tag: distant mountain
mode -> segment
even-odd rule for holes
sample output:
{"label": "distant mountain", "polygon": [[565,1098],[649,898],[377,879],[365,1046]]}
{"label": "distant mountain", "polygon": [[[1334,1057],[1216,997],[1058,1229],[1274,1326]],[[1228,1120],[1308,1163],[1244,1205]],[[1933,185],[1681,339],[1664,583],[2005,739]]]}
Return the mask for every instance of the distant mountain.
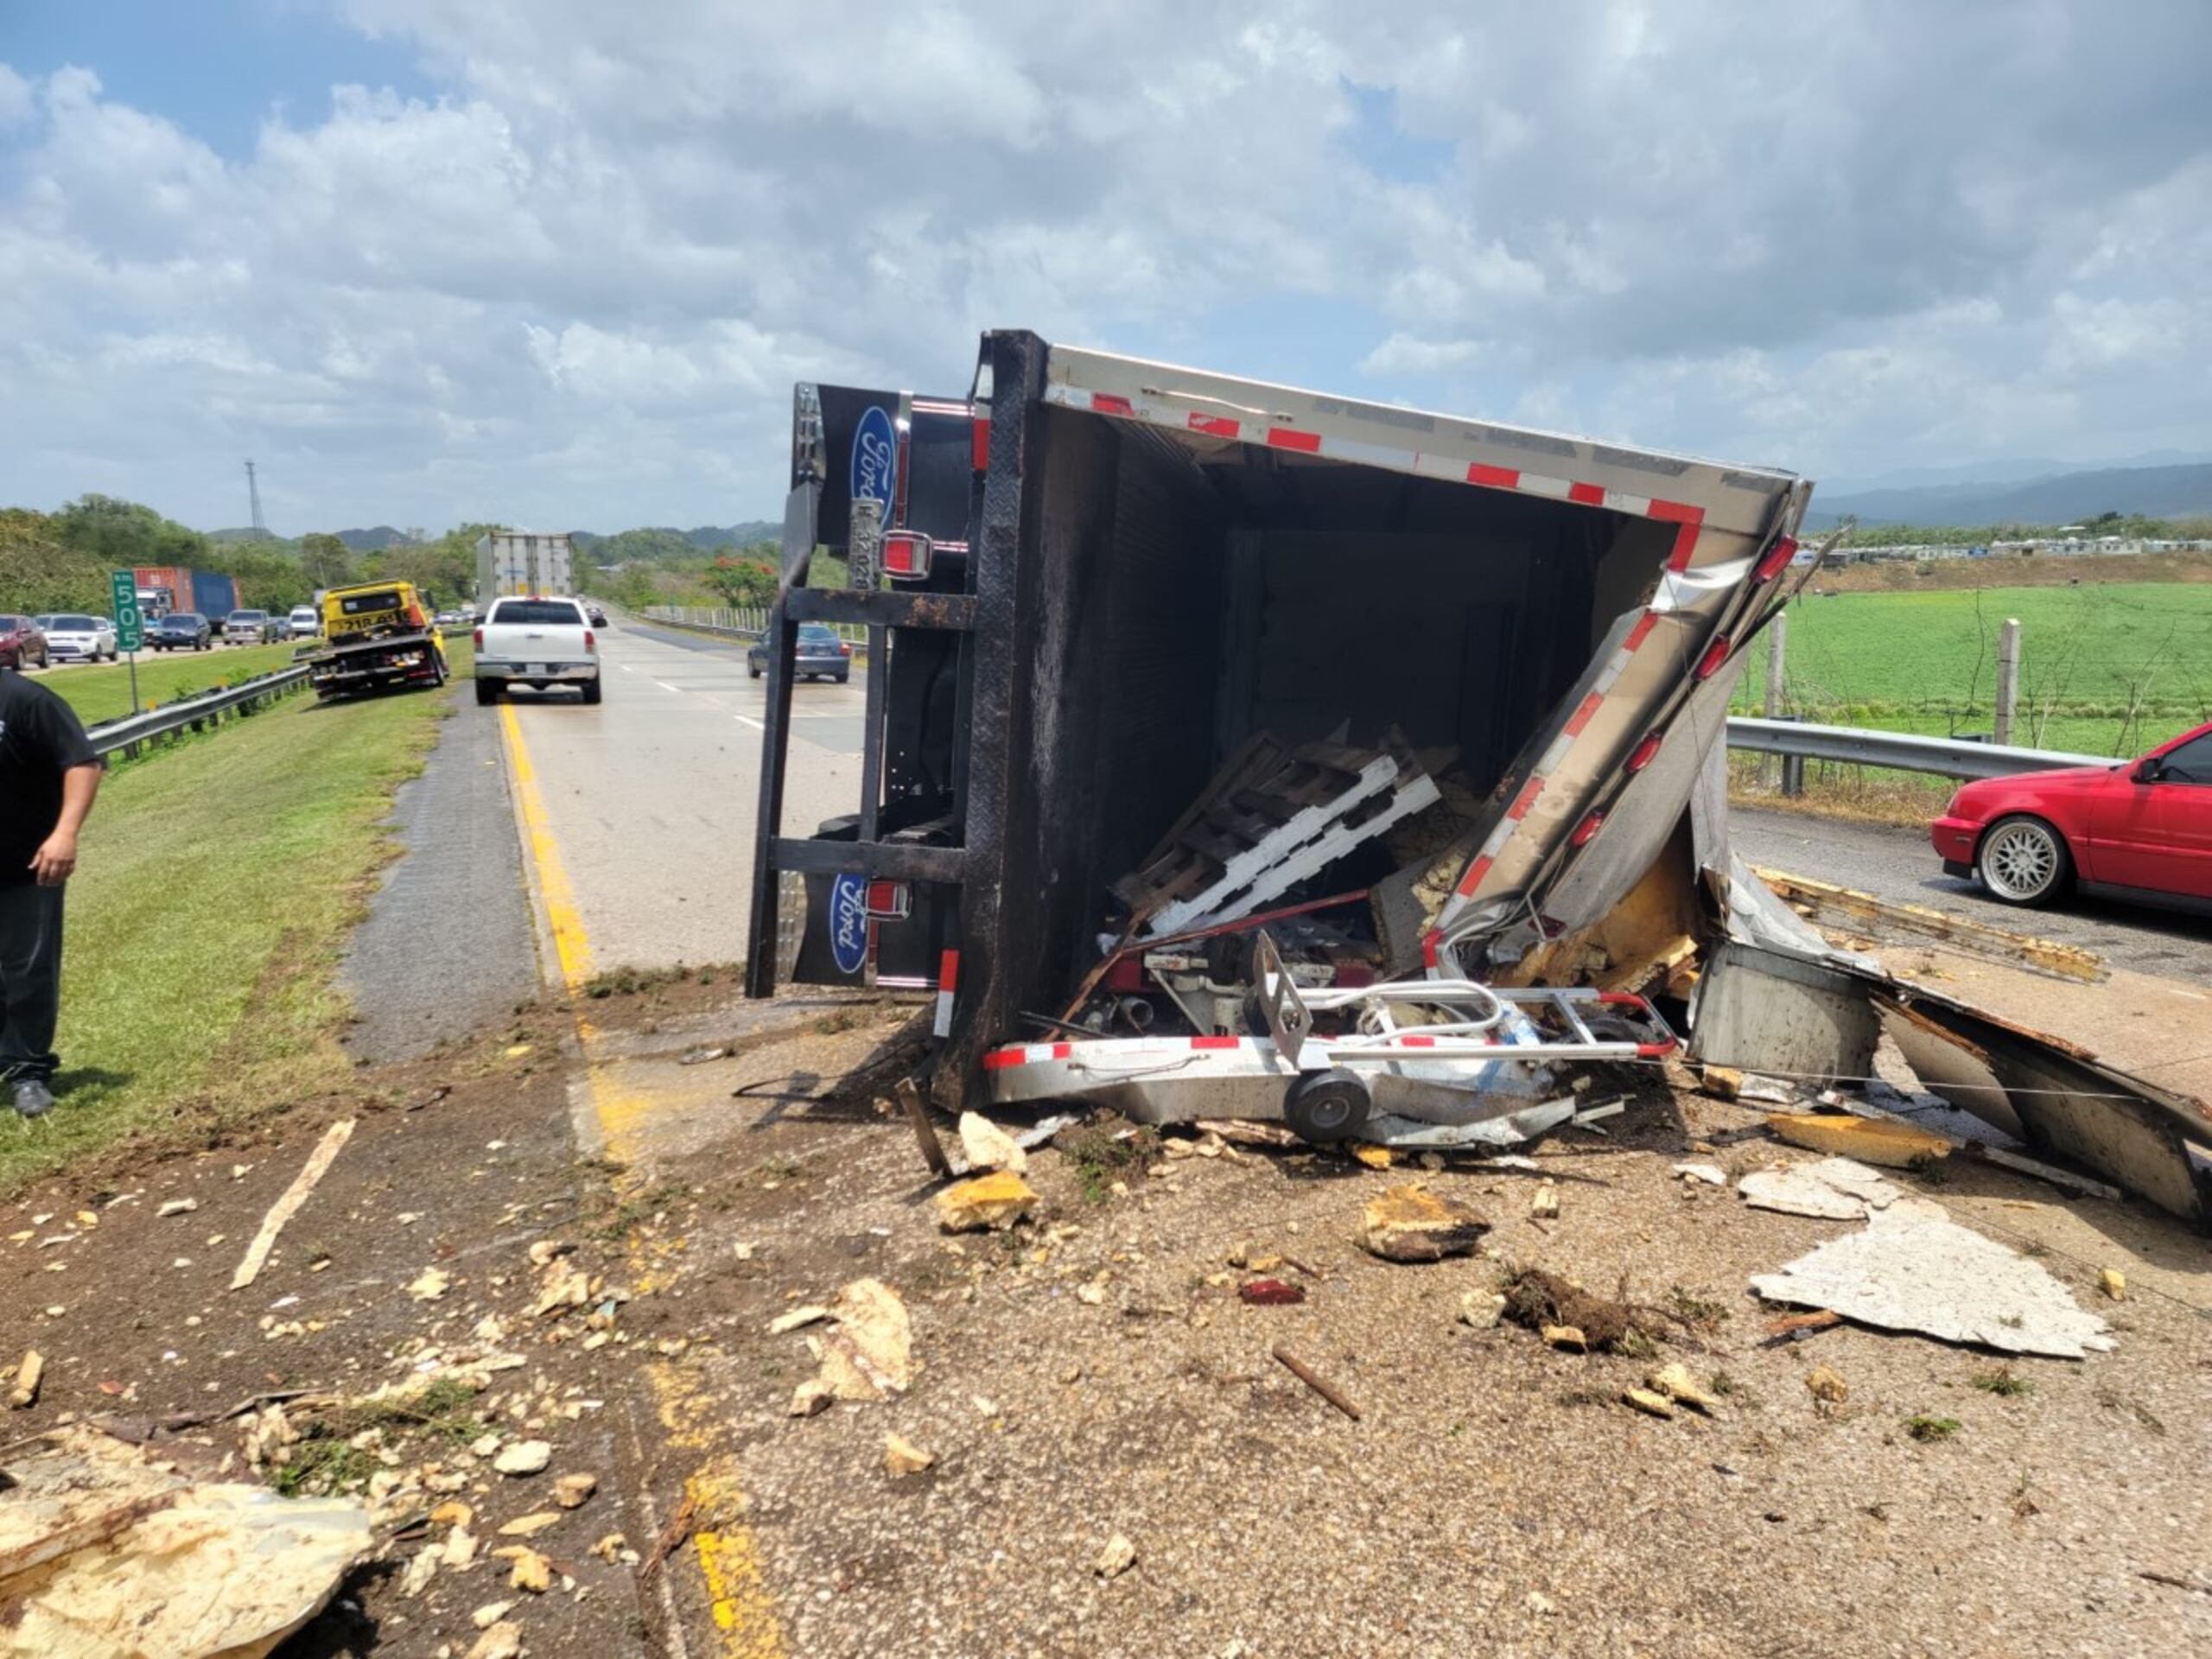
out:
{"label": "distant mountain", "polygon": [[1863,524],[1897,524],[1908,525],[2056,524],[2076,522],[2108,511],[2161,518],[2212,512],[2212,463],[2081,471],[2014,484],[1955,484],[1830,495],[1817,490],[1808,527],[1828,529],[1845,517],[1854,517]]}
{"label": "distant mountain", "polygon": [[723,546],[742,547],[753,542],[780,539],[780,521],[744,521],[727,526],[705,525],[683,530],[667,526],[644,526],[612,533],[571,531],[572,543],[580,550],[590,556],[609,542],[620,542],[617,553],[624,558],[677,558],[711,551]]}
{"label": "distant mountain", "polygon": [[1854,496],[1873,493],[1950,486],[1991,486],[2031,482],[2060,476],[2090,472],[2191,465],[2212,462],[2212,452],[2161,449],[2090,462],[2018,457],[1999,458],[1942,466],[1904,467],[1861,478],[1816,475],[1822,491],[1831,496]]}
{"label": "distant mountain", "polygon": [[229,544],[263,542],[276,543],[283,540],[269,530],[250,527],[232,527],[206,532],[211,542],[219,544]]}
{"label": "distant mountain", "polygon": [[358,552],[372,551],[408,543],[412,538],[401,530],[386,524],[372,528],[342,530],[334,533],[349,550]]}

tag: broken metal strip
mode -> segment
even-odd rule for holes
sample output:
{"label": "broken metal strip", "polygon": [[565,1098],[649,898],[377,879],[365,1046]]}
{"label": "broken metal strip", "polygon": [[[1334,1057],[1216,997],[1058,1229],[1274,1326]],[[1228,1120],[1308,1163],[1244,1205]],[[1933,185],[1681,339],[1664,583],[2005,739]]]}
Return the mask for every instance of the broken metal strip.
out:
{"label": "broken metal strip", "polygon": [[1993,961],[2021,965],[2051,976],[2094,983],[2109,978],[2109,969],[2097,953],[1916,905],[1888,901],[1866,893],[1764,867],[1752,866],[1752,872],[1786,901],[1809,907],[1815,920],[1843,920],[1866,928],[1888,927]]}

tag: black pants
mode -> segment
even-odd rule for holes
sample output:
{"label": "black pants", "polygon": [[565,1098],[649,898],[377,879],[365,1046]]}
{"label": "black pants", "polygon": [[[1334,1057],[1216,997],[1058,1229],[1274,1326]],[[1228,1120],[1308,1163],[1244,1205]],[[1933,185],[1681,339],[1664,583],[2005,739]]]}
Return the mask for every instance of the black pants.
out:
{"label": "black pants", "polygon": [[59,1063],[53,1048],[58,1014],[61,964],[65,886],[0,885],[0,1078],[50,1080]]}

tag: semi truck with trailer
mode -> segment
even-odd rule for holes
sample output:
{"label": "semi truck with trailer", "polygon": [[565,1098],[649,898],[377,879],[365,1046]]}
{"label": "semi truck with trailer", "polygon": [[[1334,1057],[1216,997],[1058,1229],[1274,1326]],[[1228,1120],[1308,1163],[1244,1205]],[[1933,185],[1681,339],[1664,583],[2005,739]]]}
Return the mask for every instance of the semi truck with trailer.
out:
{"label": "semi truck with trailer", "polygon": [[480,613],[487,610],[494,598],[571,595],[576,591],[570,537],[567,533],[500,529],[487,532],[478,540],[478,578],[476,604]]}

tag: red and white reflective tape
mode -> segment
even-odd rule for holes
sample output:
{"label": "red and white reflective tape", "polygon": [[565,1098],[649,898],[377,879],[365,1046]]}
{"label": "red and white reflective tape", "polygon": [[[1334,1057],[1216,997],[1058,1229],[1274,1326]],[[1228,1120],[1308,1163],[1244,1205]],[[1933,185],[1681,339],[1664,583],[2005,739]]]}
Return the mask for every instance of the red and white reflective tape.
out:
{"label": "red and white reflective tape", "polygon": [[982,1059],[982,1069],[987,1071],[1000,1071],[1027,1064],[1068,1059],[1072,1052],[1072,1043],[1062,1042],[1010,1046],[986,1052]]}
{"label": "red and white reflective tape", "polygon": [[1686,569],[1695,547],[1705,512],[1696,505],[1635,494],[1592,483],[1433,454],[1409,448],[1347,438],[1267,422],[1203,411],[1158,409],[1125,396],[1055,383],[1045,388],[1046,402],[1113,417],[1139,420],[1205,436],[1254,443],[1274,448],[1608,509],[1636,517],[1675,523],[1681,527],[1667,568],[1675,573]]}
{"label": "red and white reflective tape", "polygon": [[942,952],[932,1027],[934,1036],[940,1039],[948,1037],[950,1032],[958,970],[959,951],[949,949]]}

